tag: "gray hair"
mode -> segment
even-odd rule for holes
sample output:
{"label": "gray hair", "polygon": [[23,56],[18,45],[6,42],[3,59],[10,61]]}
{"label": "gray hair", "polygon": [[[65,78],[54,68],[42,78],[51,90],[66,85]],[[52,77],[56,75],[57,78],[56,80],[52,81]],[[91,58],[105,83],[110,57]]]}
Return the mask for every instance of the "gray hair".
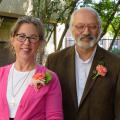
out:
{"label": "gray hair", "polygon": [[22,24],[26,23],[30,24],[31,23],[36,27],[39,35],[40,40],[44,40],[44,30],[43,25],[40,19],[38,18],[37,18],[30,16],[23,16],[19,18],[18,19],[16,23],[15,23],[11,30],[11,34],[10,32],[11,37],[14,37],[17,33],[19,29]]}
{"label": "gray hair", "polygon": [[75,14],[77,14],[81,9],[85,9],[93,13],[93,15],[94,13],[98,21],[98,23],[100,27],[101,30],[101,19],[98,12],[94,9],[89,7],[81,7],[81,8],[76,10],[72,13],[69,26],[70,26],[70,30],[71,29],[74,19]]}

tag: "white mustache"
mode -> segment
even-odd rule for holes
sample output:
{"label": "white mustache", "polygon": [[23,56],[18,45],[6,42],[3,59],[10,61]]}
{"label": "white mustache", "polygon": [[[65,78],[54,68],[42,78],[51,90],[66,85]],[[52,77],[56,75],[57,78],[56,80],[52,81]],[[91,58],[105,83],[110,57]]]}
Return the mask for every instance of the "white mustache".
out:
{"label": "white mustache", "polygon": [[80,36],[79,39],[81,41],[86,38],[88,38],[90,41],[95,39],[95,37],[91,35],[88,35],[84,36]]}

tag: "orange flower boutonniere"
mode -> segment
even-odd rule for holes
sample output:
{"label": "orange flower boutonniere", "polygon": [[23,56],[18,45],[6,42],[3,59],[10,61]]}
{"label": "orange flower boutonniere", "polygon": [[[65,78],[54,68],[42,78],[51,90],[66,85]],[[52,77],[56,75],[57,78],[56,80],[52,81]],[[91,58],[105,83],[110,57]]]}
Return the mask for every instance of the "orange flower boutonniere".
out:
{"label": "orange flower boutonniere", "polygon": [[94,79],[95,79],[99,76],[105,76],[107,72],[107,68],[104,66],[99,64],[99,65],[96,66],[96,72],[93,78]]}
{"label": "orange flower boutonniere", "polygon": [[43,85],[44,86],[50,82],[51,78],[52,78],[50,73],[48,72],[40,72],[35,74],[34,74],[32,78],[34,78],[32,80],[32,84],[36,90],[40,89]]}

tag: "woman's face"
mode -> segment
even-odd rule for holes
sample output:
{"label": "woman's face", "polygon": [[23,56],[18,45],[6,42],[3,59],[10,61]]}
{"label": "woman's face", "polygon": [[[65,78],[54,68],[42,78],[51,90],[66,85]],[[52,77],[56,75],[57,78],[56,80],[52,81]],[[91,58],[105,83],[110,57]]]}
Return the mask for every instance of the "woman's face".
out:
{"label": "woman's face", "polygon": [[16,55],[16,60],[18,59],[29,60],[33,60],[35,59],[37,50],[40,45],[39,35],[37,30],[35,26],[31,23],[23,23],[19,28],[17,34],[16,33],[15,37],[11,38],[11,41],[15,51]]}

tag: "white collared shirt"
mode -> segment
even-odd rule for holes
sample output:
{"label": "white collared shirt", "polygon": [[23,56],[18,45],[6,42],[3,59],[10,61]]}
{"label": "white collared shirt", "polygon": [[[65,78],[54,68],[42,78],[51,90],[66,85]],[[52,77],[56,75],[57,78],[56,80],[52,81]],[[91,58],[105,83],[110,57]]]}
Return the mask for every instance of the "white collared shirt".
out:
{"label": "white collared shirt", "polygon": [[88,60],[84,61],[80,58],[78,53],[76,49],[75,50],[75,63],[76,77],[76,86],[77,92],[78,106],[79,106],[83,93],[85,86],[88,76],[92,63],[96,50],[96,48],[95,48],[92,55],[91,56]]}

